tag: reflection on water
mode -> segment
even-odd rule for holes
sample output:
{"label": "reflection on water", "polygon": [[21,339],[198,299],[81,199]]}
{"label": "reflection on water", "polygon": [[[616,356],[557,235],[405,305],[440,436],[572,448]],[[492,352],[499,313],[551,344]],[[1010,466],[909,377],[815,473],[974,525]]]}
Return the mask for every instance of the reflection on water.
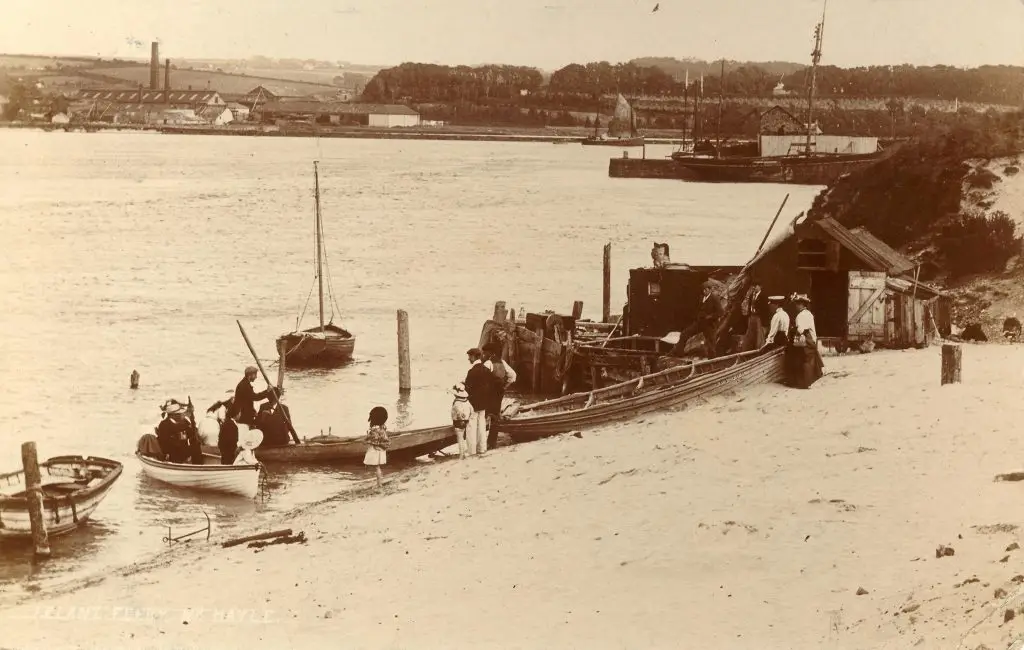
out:
{"label": "reflection on water", "polygon": [[[601,246],[613,242],[613,312],[623,303],[629,267],[649,265],[651,241],[670,241],[673,260],[700,264],[737,263],[750,258],[784,194],[791,194],[784,221],[809,205],[818,188],[763,185],[708,185],[606,177],[610,151],[536,144],[242,138],[0,131],[0,232],[4,233],[4,263],[0,268],[0,386],[0,411],[6,430],[0,445],[0,472],[20,467],[20,443],[34,439],[41,459],[62,454],[95,455],[123,462],[126,470],[85,527],[70,535],[52,540],[53,558],[33,566],[27,546],[0,547],[0,600],[58,579],[68,581],[144,558],[165,549],[167,530],[189,532],[212,520],[212,541],[350,488],[371,476],[363,467],[268,467],[268,497],[257,501],[192,493],[146,479],[133,453],[140,434],[152,431],[166,398],[192,399],[200,413],[235,387],[251,358],[234,320],[240,320],[273,381],[276,337],[291,330],[314,282],[312,159],[319,159],[324,228],[339,323],[358,337],[353,362],[339,369],[287,371],[285,399],[299,435],[364,436],[369,409],[379,404],[389,410],[391,431],[449,423],[452,385],[467,374],[464,350],[475,345],[496,299],[526,310],[565,309],[583,299],[585,317],[601,315]],[[395,314],[399,308],[409,313],[413,392],[399,395]],[[650,146],[647,156],[668,155],[672,147]],[[127,389],[132,370],[141,374],[138,390]]]}

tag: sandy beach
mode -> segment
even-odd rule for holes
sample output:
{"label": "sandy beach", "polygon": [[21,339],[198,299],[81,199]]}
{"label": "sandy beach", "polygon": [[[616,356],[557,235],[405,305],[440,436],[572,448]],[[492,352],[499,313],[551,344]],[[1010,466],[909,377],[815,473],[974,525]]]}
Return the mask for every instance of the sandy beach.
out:
{"label": "sandy beach", "polygon": [[[1024,347],[964,344],[962,385],[939,386],[940,348],[825,358],[827,375],[807,392],[766,385],[677,412],[659,413],[637,421],[497,450],[483,457],[426,464],[415,471],[390,475],[383,494],[368,485],[350,494],[302,509],[279,523],[307,536],[307,544],[221,549],[221,538],[184,545],[116,575],[35,597],[1,613],[0,648],[275,648],[298,647],[395,648],[1006,648],[1024,629],[1024,549],[1010,549],[1024,527],[1024,484],[994,480],[995,475],[1023,470],[1020,392],[1024,379]],[[935,557],[938,545],[952,546],[954,554]]]}

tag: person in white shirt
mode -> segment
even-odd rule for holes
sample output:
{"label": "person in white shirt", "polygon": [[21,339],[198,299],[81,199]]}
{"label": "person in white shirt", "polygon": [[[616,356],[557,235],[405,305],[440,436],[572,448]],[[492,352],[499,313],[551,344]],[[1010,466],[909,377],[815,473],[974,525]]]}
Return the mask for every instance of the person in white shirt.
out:
{"label": "person in white shirt", "polygon": [[768,301],[769,307],[772,312],[769,329],[762,349],[772,346],[785,346],[788,341],[788,336],[790,325],[790,317],[783,307],[783,304],[785,300],[784,296],[769,296]]}
{"label": "person in white shirt", "polygon": [[808,309],[810,301],[806,294],[797,294],[793,299],[797,312],[794,322],[795,335],[793,341],[793,347],[799,352],[795,355],[793,384],[799,388],[809,388],[815,381],[823,376],[823,364],[818,347],[818,342],[813,314]]}
{"label": "person in white shirt", "polygon": [[505,392],[517,379],[517,375],[510,365],[502,359],[502,344],[493,342],[485,345],[483,349],[484,355],[487,359],[483,365],[499,380],[501,384],[497,391],[496,400],[487,411],[488,428],[487,441],[487,449],[494,449],[497,445],[498,424],[501,416],[501,405]]}

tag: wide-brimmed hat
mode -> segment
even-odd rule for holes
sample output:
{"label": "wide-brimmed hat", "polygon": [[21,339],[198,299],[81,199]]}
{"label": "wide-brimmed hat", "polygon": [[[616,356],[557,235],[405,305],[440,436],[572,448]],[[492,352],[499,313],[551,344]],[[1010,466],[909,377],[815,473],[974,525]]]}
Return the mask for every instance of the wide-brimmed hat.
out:
{"label": "wide-brimmed hat", "polygon": [[793,302],[798,303],[810,304],[811,301],[808,295],[803,293],[796,293],[793,297]]}
{"label": "wide-brimmed hat", "polygon": [[452,386],[452,392],[455,397],[463,399],[468,399],[468,393],[463,382],[459,382]]}
{"label": "wide-brimmed hat", "polygon": [[702,287],[703,289],[707,289],[714,290],[716,285],[710,280],[707,280],[702,283]]}
{"label": "wide-brimmed hat", "polygon": [[780,303],[785,302],[785,296],[776,295],[774,296],[770,296],[766,299],[770,302]]}

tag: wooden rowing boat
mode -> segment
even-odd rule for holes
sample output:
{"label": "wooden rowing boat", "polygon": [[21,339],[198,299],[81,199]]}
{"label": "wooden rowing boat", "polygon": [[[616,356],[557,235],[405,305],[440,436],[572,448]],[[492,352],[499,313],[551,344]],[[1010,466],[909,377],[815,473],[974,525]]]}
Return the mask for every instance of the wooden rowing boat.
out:
{"label": "wooden rowing boat", "polygon": [[260,471],[260,465],[221,465],[219,454],[208,453],[204,452],[204,465],[172,463],[146,456],[137,451],[136,456],[142,464],[143,473],[155,480],[180,488],[226,493],[254,499],[258,492]]}
{"label": "wooden rowing boat", "polygon": [[[258,448],[254,450],[256,458],[263,463],[327,463],[350,464],[362,463],[367,447],[364,437],[354,438],[345,438],[334,436],[317,436],[296,444]],[[440,450],[457,443],[454,426],[442,426],[389,433],[390,445],[388,452],[388,460],[411,460]],[[216,450],[212,447],[204,447],[204,452]]]}
{"label": "wooden rowing boat", "polygon": [[[106,496],[123,471],[121,462],[98,457],[56,456],[39,464],[43,497],[43,516],[48,536],[52,537],[73,531],[90,517]],[[0,538],[28,538],[32,536],[29,514],[24,471],[20,470],[0,475]]]}
{"label": "wooden rowing boat", "polygon": [[[686,363],[607,387],[523,406],[511,417],[502,421],[501,430],[517,441],[532,439],[631,418],[644,413],[681,406],[693,401],[751,385],[781,381],[784,377],[783,349],[779,348],[766,351],[750,351],[702,361]],[[672,362],[666,357],[665,364]]]}
{"label": "wooden rowing boat", "polygon": [[[333,324],[333,314],[331,321],[325,323],[324,300],[324,276],[325,256],[320,201],[319,179],[317,162],[314,162],[315,194],[315,208],[316,276],[318,291],[319,324],[315,327],[300,330],[301,314],[296,325],[296,330],[282,335],[277,340],[278,351],[283,348],[287,365],[294,368],[336,366],[350,360],[354,352],[355,336],[348,330]],[[328,290],[332,307],[336,306],[328,277]]]}

